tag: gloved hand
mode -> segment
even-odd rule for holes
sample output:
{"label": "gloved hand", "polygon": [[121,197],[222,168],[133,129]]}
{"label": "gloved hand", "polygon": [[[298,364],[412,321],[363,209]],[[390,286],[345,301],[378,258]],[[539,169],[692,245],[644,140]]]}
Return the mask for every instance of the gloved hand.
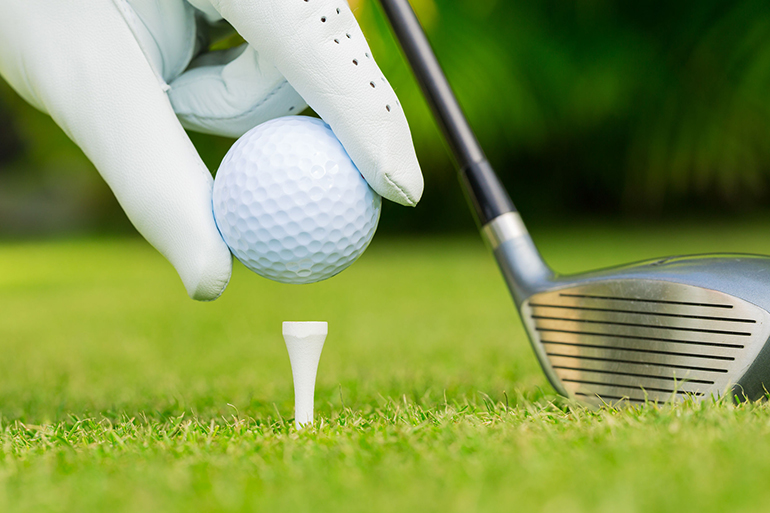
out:
{"label": "gloved hand", "polygon": [[[174,265],[192,299],[215,300],[227,286],[231,272],[231,256],[216,227],[211,210],[212,179],[182,127],[234,137],[273,117],[299,113],[308,103],[330,125],[372,188],[386,198],[405,205],[415,205],[421,196],[423,183],[405,116],[393,91],[375,63],[363,35],[345,0],[189,0],[27,0],[2,2],[0,6],[0,73],[26,101],[48,114],[78,144],[104,177],[137,230]],[[224,52],[206,53],[207,33],[223,25],[223,17],[250,44]]]}

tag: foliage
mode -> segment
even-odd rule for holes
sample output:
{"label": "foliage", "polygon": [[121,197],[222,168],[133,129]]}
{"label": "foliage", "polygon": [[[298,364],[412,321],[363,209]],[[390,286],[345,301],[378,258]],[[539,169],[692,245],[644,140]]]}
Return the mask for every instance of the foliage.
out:
{"label": "foliage", "polygon": [[[607,1],[526,3],[520,2],[447,0],[442,2],[415,2],[452,84],[497,169],[513,187],[529,191],[518,195],[529,209],[543,209],[538,205],[528,205],[533,192],[538,203],[566,203],[572,211],[614,208],[660,208],[666,203],[691,198],[713,199],[736,206],[765,198],[767,177],[770,166],[770,99],[770,6],[759,0],[637,3]],[[385,25],[372,0],[362,4],[360,17],[384,36],[373,39],[377,57],[402,95],[419,147],[429,162],[437,156],[436,139],[422,101],[389,40]]]}
{"label": "foliage", "polygon": [[[523,211],[534,216],[569,213],[641,211],[656,212],[693,208],[737,210],[764,205],[770,198],[767,184],[770,167],[770,37],[770,4],[761,0],[623,2],[616,0],[590,0],[529,2],[494,0],[413,0],[413,4],[484,147]],[[80,154],[48,119],[26,106],[4,86],[0,86],[0,220],[22,232],[35,227],[24,223],[39,207],[21,210],[25,201],[39,206],[45,202],[36,198],[10,201],[40,185],[77,206],[75,220],[93,215],[105,219],[119,215],[117,206]],[[388,207],[383,229],[446,230],[472,226],[442,141],[375,0],[357,0],[350,2],[369,39],[374,55],[399,95],[407,113],[427,181],[425,199],[417,211]],[[193,139],[213,172],[232,141],[193,134]],[[114,221],[86,223],[87,228],[116,226]],[[217,44],[237,44],[238,37]],[[62,182],[75,183],[69,190]]]}

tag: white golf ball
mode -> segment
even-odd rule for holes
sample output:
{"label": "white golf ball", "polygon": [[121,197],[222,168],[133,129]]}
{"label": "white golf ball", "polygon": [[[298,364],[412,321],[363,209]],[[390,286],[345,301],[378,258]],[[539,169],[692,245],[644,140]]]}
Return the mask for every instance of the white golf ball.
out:
{"label": "white golf ball", "polygon": [[213,192],[213,211],[220,232],[234,255],[248,268],[262,276],[279,282],[300,284],[321,281],[337,274],[352,264],[364,251],[371,241],[378,223],[381,209],[381,197],[370,188],[328,125],[316,118],[293,116],[271,120],[249,131],[234,144],[225,157],[216,175]]}

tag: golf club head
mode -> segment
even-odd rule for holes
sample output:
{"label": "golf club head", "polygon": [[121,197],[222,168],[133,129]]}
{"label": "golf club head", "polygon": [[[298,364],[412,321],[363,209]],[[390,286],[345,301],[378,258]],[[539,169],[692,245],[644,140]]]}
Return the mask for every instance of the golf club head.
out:
{"label": "golf club head", "polygon": [[485,230],[516,303],[536,354],[550,382],[559,393],[590,405],[627,401],[633,403],[677,401],[687,397],[703,400],[730,394],[741,400],[754,400],[763,396],[770,385],[770,257],[749,255],[709,255],[666,258],[572,276],[556,276],[543,263],[516,214],[509,214],[507,220],[497,220],[497,229]]}
{"label": "golf club head", "polygon": [[742,255],[720,255],[668,258],[574,276],[556,276],[542,260],[510,198],[490,165],[458,103],[408,0],[380,0],[387,16],[456,161],[464,189],[516,303],[538,359],[554,388],[561,394],[594,405],[618,401],[637,402],[678,400],[688,396],[700,400],[730,394],[741,399],[755,399],[765,394],[765,382],[770,386],[770,350],[767,343],[770,335],[770,257]]}

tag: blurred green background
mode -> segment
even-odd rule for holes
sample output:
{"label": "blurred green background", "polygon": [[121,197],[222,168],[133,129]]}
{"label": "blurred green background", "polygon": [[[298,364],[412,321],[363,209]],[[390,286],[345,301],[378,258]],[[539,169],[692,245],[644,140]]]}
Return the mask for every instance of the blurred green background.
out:
{"label": "blurred green background", "polygon": [[[763,0],[705,0],[628,2],[619,0],[412,0],[459,97],[490,158],[525,217],[539,223],[583,216],[664,218],[711,215],[720,216],[764,212],[770,204],[770,4]],[[0,235],[12,237],[64,233],[130,232],[132,228],[92,166],[49,118],[28,106],[0,81]],[[387,205],[380,231],[439,232],[471,230],[474,226],[438,131],[398,50],[377,4],[372,0],[350,0],[379,64],[396,90],[407,113],[426,180],[425,198],[415,210]],[[214,171],[232,140],[190,134],[207,164]]]}
{"label": "blurred green background", "polygon": [[[595,412],[563,406],[541,372],[494,262],[479,239],[443,142],[374,0],[350,0],[379,64],[395,88],[407,113],[426,180],[425,198],[414,210],[386,203],[378,236],[358,264],[334,279],[300,288],[269,282],[237,265],[227,293],[212,305],[189,301],[171,267],[135,233],[95,169],[49,118],[25,104],[0,79],[0,279],[0,457],[0,511],[362,511],[498,511],[514,503],[523,511],[759,511],[770,497],[761,480],[770,473],[768,403],[734,407],[727,403]],[[411,0],[490,158],[526,218],[545,258],[559,271],[573,272],[668,254],[722,251],[770,253],[770,4],[765,0],[536,0]],[[283,428],[292,411],[290,370],[277,323],[289,318],[327,319],[333,327],[319,370],[316,405],[322,424],[318,432],[298,433]],[[233,140],[190,134],[209,168],[214,171]],[[63,240],[12,240],[63,236]]]}

